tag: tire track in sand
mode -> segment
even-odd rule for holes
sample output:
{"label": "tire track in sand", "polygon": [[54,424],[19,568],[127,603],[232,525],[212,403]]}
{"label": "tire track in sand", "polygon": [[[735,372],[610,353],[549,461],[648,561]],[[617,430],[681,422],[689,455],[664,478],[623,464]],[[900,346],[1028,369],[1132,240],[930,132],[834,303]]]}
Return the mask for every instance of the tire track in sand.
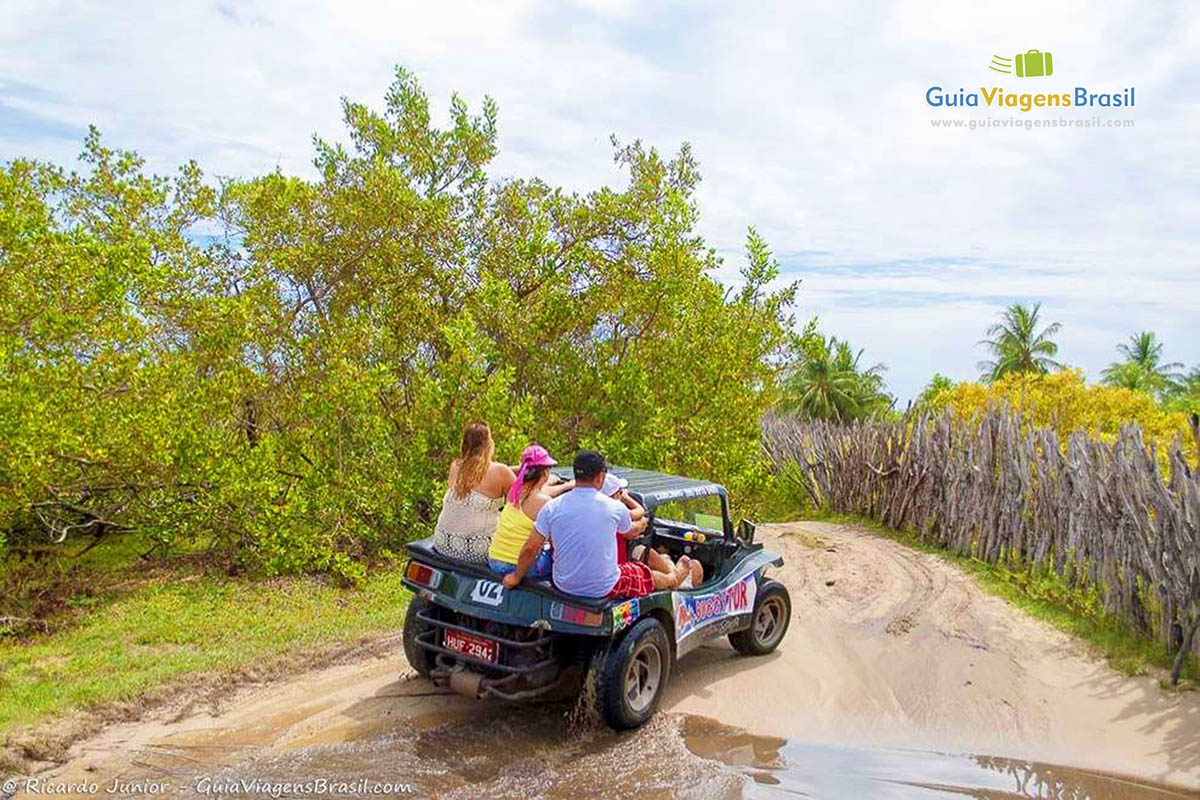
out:
{"label": "tire track in sand", "polygon": [[764,734],[820,741],[862,743],[1035,758],[1200,786],[1200,696],[1162,693],[1155,677],[1127,678],[1116,674],[1078,642],[982,590],[972,577],[945,560],[849,525],[814,522],[759,526],[760,541],[783,554],[786,564],[775,576],[793,593],[793,623],[786,640],[775,655],[750,662],[736,657],[722,644],[713,644],[680,663],[665,708],[705,715]]}

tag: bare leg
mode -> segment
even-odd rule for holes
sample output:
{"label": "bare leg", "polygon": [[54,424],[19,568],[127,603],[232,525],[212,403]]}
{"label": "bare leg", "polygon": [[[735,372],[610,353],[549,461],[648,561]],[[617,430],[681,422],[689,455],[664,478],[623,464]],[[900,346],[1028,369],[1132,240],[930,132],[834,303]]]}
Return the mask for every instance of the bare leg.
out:
{"label": "bare leg", "polygon": [[[682,555],[678,563],[673,563],[669,557],[651,548],[645,562],[652,572],[656,589],[673,589],[678,587],[690,576],[692,586],[699,586],[703,579],[703,568],[700,562]],[[635,560],[640,560],[643,546],[634,549],[631,557]]]}
{"label": "bare leg", "polygon": [[647,564],[652,570],[660,572],[669,573],[674,571],[675,565],[671,562],[670,558],[652,549],[648,556]]}
{"label": "bare leg", "polygon": [[669,589],[673,589],[677,587],[682,577],[675,571],[669,573],[652,570],[654,585],[656,590]]}

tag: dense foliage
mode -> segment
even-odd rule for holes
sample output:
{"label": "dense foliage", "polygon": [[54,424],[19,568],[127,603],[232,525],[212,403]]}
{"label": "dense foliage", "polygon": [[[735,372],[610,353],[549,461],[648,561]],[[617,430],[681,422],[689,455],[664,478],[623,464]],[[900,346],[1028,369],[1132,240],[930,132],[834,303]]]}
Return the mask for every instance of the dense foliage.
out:
{"label": "dense foliage", "polygon": [[696,233],[698,166],[686,144],[670,159],[637,143],[613,146],[627,184],[573,195],[535,178],[492,180],[485,169],[496,152],[497,110],[489,99],[475,115],[455,96],[447,127],[435,125],[427,98],[411,75],[400,69],[382,111],[345,101],[348,144],[316,140],[316,181],[275,173],[211,187],[192,163],[171,180],[145,174],[136,154],[106,149],[95,131],[88,137],[80,173],[21,159],[0,170],[0,534],[13,546],[139,530],[167,548],[181,538],[213,542],[239,563],[271,573],[323,569],[354,579],[364,559],[428,529],[463,423],[478,418],[490,422],[502,457],[512,458],[532,439],[564,457],[580,446],[600,447],[616,461],[719,478],[741,492],[759,479],[758,420],[777,397],[776,373],[789,337],[794,287],[769,291],[779,271],[764,242],[751,230],[739,289],[726,288],[711,277],[719,259]]}
{"label": "dense foliage", "polygon": [[1113,441],[1123,426],[1134,423],[1139,426],[1147,443],[1159,446],[1163,452],[1178,436],[1194,464],[1199,456],[1186,413],[1163,408],[1150,393],[1119,387],[1087,384],[1081,371],[1066,370],[1051,374],[1016,374],[1002,378],[991,384],[959,383],[936,391],[928,406],[936,411],[950,409],[959,420],[978,419],[993,405],[1018,411],[1027,422],[1053,431],[1060,441],[1066,441],[1075,430],[1082,430],[1105,441]]}
{"label": "dense foliage", "polygon": [[1150,444],[1158,445],[1163,453],[1176,437],[1183,437],[1184,448],[1196,459],[1198,443],[1190,427],[1187,415],[1200,411],[1200,367],[1185,375],[1179,363],[1164,363],[1163,346],[1153,331],[1141,331],[1116,347],[1123,358],[1104,369],[1102,385],[1087,385],[1082,371],[1069,368],[1055,360],[1059,350],[1053,339],[1062,328],[1057,322],[1041,327],[1040,304],[1014,304],[1003,310],[1000,321],[987,328],[987,338],[981,341],[994,357],[979,364],[983,372],[980,383],[957,383],[937,373],[918,397],[917,407],[923,410],[951,409],[962,420],[977,418],[996,405],[1020,411],[1027,422],[1053,429],[1062,442],[1077,428],[1111,442],[1123,426],[1136,422]]}
{"label": "dense foliage", "polygon": [[917,400],[917,407],[921,409],[927,409],[941,392],[954,386],[955,382],[947,376],[940,373],[935,373],[928,383],[923,389]]}

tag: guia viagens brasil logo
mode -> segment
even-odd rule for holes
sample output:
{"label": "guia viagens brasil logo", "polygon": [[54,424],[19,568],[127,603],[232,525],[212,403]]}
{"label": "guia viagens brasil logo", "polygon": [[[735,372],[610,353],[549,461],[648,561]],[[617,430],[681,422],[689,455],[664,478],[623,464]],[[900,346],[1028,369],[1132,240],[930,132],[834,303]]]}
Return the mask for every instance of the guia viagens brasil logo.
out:
{"label": "guia viagens brasil logo", "polygon": [[[972,107],[1011,108],[1026,112],[1042,108],[1068,108],[1131,107],[1135,106],[1135,87],[1127,87],[1113,91],[1094,92],[1083,86],[1075,86],[1069,91],[1053,92],[1014,92],[999,86],[981,87],[975,92],[961,87],[957,91],[945,89],[941,86],[930,86],[925,95],[927,105],[935,107]],[[1012,75],[1018,78],[1048,78],[1054,75],[1055,63],[1051,52],[1032,49],[1011,56],[993,55],[989,67],[991,71]]]}

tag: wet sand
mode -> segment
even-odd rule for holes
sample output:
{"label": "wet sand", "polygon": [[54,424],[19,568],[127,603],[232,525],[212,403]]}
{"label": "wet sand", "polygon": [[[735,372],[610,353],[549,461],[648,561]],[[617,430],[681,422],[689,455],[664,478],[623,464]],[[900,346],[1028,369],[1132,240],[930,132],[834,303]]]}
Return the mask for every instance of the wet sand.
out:
{"label": "wet sand", "polygon": [[968,576],[936,558],[840,525],[806,523],[760,528],[760,539],[783,552],[788,565],[778,574],[792,593],[794,618],[779,652],[756,660],[737,656],[724,642],[704,647],[679,663],[658,717],[642,730],[622,735],[571,721],[571,704],[511,707],[448,695],[412,675],[400,654],[329,668],[268,686],[248,687],[211,708],[184,709],[137,723],[115,725],[73,748],[69,762],[38,777],[53,782],[158,781],[176,795],[210,796],[233,780],[365,780],[409,785],[413,796],[621,796],[736,797],[740,796],[889,797],[1147,797],[1199,796],[1200,782],[1200,700],[1195,693],[1166,694],[1152,678],[1124,678],[1085,653],[1081,645],[981,591]]}

